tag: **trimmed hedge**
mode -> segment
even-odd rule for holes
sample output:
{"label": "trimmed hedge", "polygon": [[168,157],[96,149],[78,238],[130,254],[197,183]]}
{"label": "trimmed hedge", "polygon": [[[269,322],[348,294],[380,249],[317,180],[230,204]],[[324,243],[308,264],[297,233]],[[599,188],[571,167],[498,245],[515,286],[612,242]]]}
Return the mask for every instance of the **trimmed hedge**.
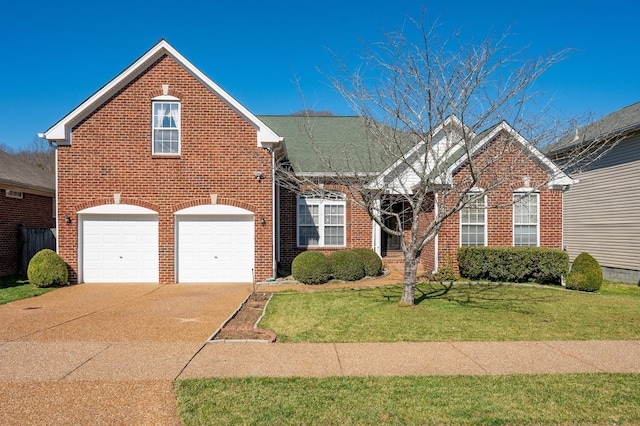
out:
{"label": "trimmed hedge", "polygon": [[566,283],[567,288],[581,291],[594,292],[599,290],[603,281],[603,275],[602,270],[597,260],[587,253],[583,252],[577,256],[572,265],[571,272],[567,278]]}
{"label": "trimmed hedge", "polygon": [[329,258],[331,261],[333,276],[335,279],[347,281],[355,281],[364,278],[365,274],[365,270],[364,263],[360,255],[351,250],[339,250],[330,254]]}
{"label": "trimmed hedge", "polygon": [[27,270],[27,275],[31,284],[36,287],[52,287],[65,285],[68,281],[68,272],[67,265],[57,253],[50,249],[43,249],[35,254],[29,263]]}
{"label": "trimmed hedge", "polygon": [[306,251],[301,253],[293,260],[292,267],[292,276],[298,281],[305,284],[322,284],[327,282],[331,279],[332,273],[331,261],[324,253],[316,251]]}
{"label": "trimmed hedge", "polygon": [[474,280],[481,280],[515,282],[536,282],[544,284],[560,284],[562,276],[566,275],[569,270],[569,260],[568,253],[558,249],[534,247],[460,247],[458,251],[458,265],[461,276]]}
{"label": "trimmed hedge", "polygon": [[364,266],[364,270],[366,275],[371,277],[380,275],[383,270],[383,264],[382,260],[376,252],[371,249],[361,248],[358,248],[351,250],[355,253],[360,256]]}

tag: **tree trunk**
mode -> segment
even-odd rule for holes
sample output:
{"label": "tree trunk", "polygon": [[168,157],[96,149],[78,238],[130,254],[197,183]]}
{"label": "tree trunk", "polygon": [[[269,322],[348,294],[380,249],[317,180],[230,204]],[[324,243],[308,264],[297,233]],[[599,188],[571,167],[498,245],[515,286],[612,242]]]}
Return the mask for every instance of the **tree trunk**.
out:
{"label": "tree trunk", "polygon": [[419,259],[412,253],[405,252],[404,267],[404,282],[402,299],[400,303],[404,305],[414,305],[414,300],[418,265]]}

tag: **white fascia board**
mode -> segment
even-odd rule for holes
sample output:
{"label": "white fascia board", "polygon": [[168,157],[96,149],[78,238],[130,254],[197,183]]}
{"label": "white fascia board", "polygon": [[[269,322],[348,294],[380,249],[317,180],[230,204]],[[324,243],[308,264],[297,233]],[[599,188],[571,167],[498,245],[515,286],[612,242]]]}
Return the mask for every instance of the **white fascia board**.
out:
{"label": "white fascia board", "polygon": [[[503,121],[488,134],[477,144],[473,147],[473,151],[469,154],[472,156],[479,150],[492,140],[503,130],[513,137],[513,140],[518,143],[538,160],[540,165],[544,166],[551,177],[548,184],[549,187],[564,186],[575,184],[576,182],[562,171],[559,167],[534,146],[527,141],[524,137],[505,121]],[[468,156],[464,155],[455,163],[449,169],[448,175],[452,177],[456,170],[460,167],[468,160]]]}
{"label": "white fascia board", "polygon": [[[435,128],[432,140],[437,138],[439,133],[444,133],[442,138],[432,147],[425,149],[425,153],[429,158],[424,159],[428,162],[427,168],[433,168],[436,160],[433,155],[439,156],[446,152],[455,152],[450,145],[451,141],[446,137],[445,128],[449,126],[453,128],[464,129],[469,132],[471,137],[475,137],[475,133],[471,132],[469,128],[455,115],[451,115]],[[419,151],[427,142],[421,141],[412,148],[401,158],[379,175],[381,176],[369,185],[378,188],[384,186],[384,179]],[[401,187],[403,185],[394,185]]]}
{"label": "white fascia board", "polygon": [[127,84],[135,78],[160,56],[166,53],[183,67],[211,91],[239,114],[243,116],[257,131],[257,146],[273,148],[281,143],[283,139],[219,86],[197,68],[176,50],[165,40],[163,39],[127,68],[63,118],[43,134],[45,139],[61,144],[71,144],[71,130],[73,126],[93,111],[109,98],[111,94]]}

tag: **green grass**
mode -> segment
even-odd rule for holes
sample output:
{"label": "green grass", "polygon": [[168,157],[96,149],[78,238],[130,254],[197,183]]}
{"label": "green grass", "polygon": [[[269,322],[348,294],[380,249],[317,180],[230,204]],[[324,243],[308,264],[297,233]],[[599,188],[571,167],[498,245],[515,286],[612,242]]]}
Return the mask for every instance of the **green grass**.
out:
{"label": "green grass", "polygon": [[584,425],[640,424],[640,374],[605,374],[600,374],[422,377],[374,377],[191,379],[176,382],[176,390],[179,412],[184,425],[376,425],[380,424],[401,425]]}
{"label": "green grass", "polygon": [[0,305],[18,300],[37,296],[53,290],[53,288],[37,288],[31,285],[28,281],[24,280],[17,276],[5,276],[0,278]]}
{"label": "green grass", "polygon": [[448,287],[437,284],[420,284],[416,296],[417,304],[413,307],[403,307],[399,305],[402,288],[398,286],[380,288],[304,293],[276,293],[270,303],[266,315],[260,323],[260,327],[274,331],[280,342],[381,342],[404,341],[474,341],[563,340],[617,340],[640,339],[640,290],[638,286],[608,283],[597,293],[569,291],[556,287],[513,286],[492,284],[456,284]]}

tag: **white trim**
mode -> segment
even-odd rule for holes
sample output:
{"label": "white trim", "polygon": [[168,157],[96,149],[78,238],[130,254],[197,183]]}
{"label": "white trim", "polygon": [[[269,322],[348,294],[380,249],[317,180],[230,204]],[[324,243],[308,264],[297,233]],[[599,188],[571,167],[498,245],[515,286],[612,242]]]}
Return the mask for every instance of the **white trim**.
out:
{"label": "white trim", "polygon": [[180,98],[178,98],[174,96],[168,95],[162,95],[154,97],[150,100],[153,102],[181,102]]}
{"label": "white trim", "polygon": [[[327,191],[327,197],[321,197],[314,193],[302,194],[298,195],[296,201],[296,246],[300,248],[335,248],[346,247],[347,237],[346,233],[347,211],[345,194],[337,191]],[[318,222],[314,224],[318,232],[318,244],[312,245],[309,244],[305,245],[300,243],[300,239],[301,235],[300,230],[300,226],[311,227],[310,224],[300,224],[300,212],[299,207],[303,205],[318,206]],[[331,205],[341,206],[344,209],[342,215],[343,219],[343,224],[326,224],[324,221],[324,206]],[[336,245],[324,244],[325,234],[325,227],[329,226],[334,227],[342,227],[343,244]]]}
{"label": "white trim", "polygon": [[536,227],[536,246],[524,245],[524,247],[540,247],[540,230],[541,226],[540,213],[540,193],[537,191],[532,191],[531,188],[521,188],[513,191],[512,196],[513,203],[512,206],[512,246],[516,246],[515,243],[515,226],[518,225],[531,226],[533,223],[520,223],[516,224],[515,217],[515,208],[516,202],[514,199],[517,194],[522,194],[526,196],[536,195],[537,200],[536,201],[536,216],[537,222],[535,223]]}
{"label": "white trim", "polygon": [[253,216],[254,212],[238,207],[220,204],[206,204],[187,208],[174,212],[174,215],[180,216],[214,215],[234,215]]}
{"label": "white trim", "polygon": [[[162,100],[154,98],[151,103],[151,151],[153,156],[179,156],[181,153],[182,138],[181,119],[182,110],[180,100]],[[177,132],[177,152],[168,152],[156,151],[156,130],[162,131],[163,130],[173,131]],[[156,126],[156,105],[161,105],[159,115],[161,122],[168,116],[175,124],[175,128],[173,127]],[[177,117],[173,114],[172,105],[177,105]],[[165,104],[169,108],[165,111]]]}
{"label": "white trim", "polygon": [[150,209],[134,205],[124,204],[106,204],[97,206],[81,210],[77,212],[79,215],[98,214],[105,215],[103,214],[124,215],[158,215],[158,212]]}
{"label": "white trim", "polygon": [[[488,220],[487,195],[484,190],[474,187],[468,191],[464,196],[466,197],[467,194],[472,193],[482,194],[482,197],[478,200],[482,199],[484,206],[484,220],[483,224],[484,228],[484,244],[481,246],[485,247],[488,246]],[[468,247],[471,245],[462,245],[462,229],[463,223],[462,219],[463,211],[467,208],[468,204],[459,211],[459,247]],[[464,225],[478,225],[482,224],[478,222],[469,222]]]}
{"label": "white trim", "polygon": [[281,143],[284,139],[279,136],[264,123],[197,68],[169,44],[166,40],[162,39],[154,46],[128,67],[54,125],[42,134],[44,138],[62,145],[71,143],[71,131],[74,126],[100,106],[109,100],[112,95],[135,79],[139,75],[164,54],[168,55],[208,89],[215,94],[224,102],[247,120],[257,130],[257,146],[262,147],[270,147]]}

